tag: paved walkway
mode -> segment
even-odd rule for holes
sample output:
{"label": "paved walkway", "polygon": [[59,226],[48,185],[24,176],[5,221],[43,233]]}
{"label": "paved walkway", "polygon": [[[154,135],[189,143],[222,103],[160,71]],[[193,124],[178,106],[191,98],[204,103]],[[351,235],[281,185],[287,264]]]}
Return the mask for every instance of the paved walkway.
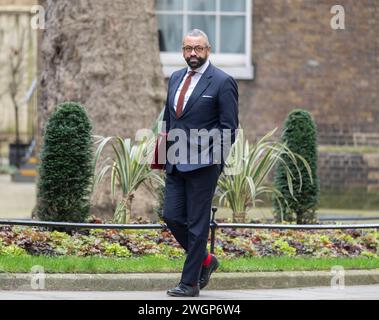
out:
{"label": "paved walkway", "polygon": [[[222,300],[226,299],[235,300],[339,300],[343,299],[352,300],[379,300],[379,285],[370,285],[366,286],[347,286],[343,288],[334,289],[330,287],[304,288],[280,289],[241,290],[228,290],[224,291],[210,290],[202,290],[200,297],[191,299],[198,300]],[[169,300],[176,299],[167,296],[165,291],[136,291],[132,292],[128,291],[100,292],[101,291],[77,292],[43,291],[0,291],[0,300],[96,300]]]}
{"label": "paved walkway", "polygon": [[[15,183],[11,181],[11,177],[8,175],[0,175],[0,218],[6,219],[31,218],[31,213],[36,201],[36,183]],[[320,217],[333,216],[363,216],[361,217],[370,216],[378,216],[378,210],[365,211],[363,210],[348,210],[344,209],[340,210],[332,209],[321,209],[317,211]],[[259,219],[272,218],[271,208],[255,208],[248,211],[249,218]],[[231,213],[230,209],[219,207],[217,213],[218,219],[230,217]],[[376,221],[369,221],[373,223]],[[359,221],[355,221],[357,224]]]}
{"label": "paved walkway", "polygon": [[11,177],[8,175],[0,175],[0,218],[7,219],[18,219],[31,218],[31,214],[36,201],[36,185],[33,183],[15,183],[11,181]]}

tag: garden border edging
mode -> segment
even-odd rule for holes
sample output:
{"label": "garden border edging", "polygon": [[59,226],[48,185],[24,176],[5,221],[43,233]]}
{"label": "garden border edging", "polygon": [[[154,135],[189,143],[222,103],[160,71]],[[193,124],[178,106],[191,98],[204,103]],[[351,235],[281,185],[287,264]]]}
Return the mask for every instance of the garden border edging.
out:
{"label": "garden border edging", "polygon": [[[44,290],[49,291],[150,291],[165,290],[177,284],[180,278],[180,273],[140,273],[118,274],[58,274],[46,274]],[[274,289],[285,288],[330,286],[337,276],[330,271],[294,271],[292,272],[217,273],[213,275],[207,289],[216,290]],[[34,285],[42,284],[40,274],[13,273],[2,273],[0,276],[0,290],[25,291],[39,291],[32,288],[32,282]],[[344,281],[337,281],[337,285],[342,285],[344,282],[344,286],[379,284],[379,269],[372,270],[346,270],[345,273]],[[40,281],[36,281],[39,277]]]}

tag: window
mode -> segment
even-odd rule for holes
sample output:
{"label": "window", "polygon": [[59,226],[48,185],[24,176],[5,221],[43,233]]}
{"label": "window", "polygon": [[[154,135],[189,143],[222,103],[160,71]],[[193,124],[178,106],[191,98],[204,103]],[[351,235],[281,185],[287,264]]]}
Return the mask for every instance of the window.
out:
{"label": "window", "polygon": [[253,67],[251,63],[251,46],[252,40],[251,36],[252,4],[252,0],[156,0],[156,11],[158,24],[159,42],[164,73],[168,77],[174,71],[185,66],[181,51],[182,39],[185,33],[192,29],[197,28],[202,30],[207,33],[210,43],[212,47],[211,58],[212,63],[238,79],[253,79]]}

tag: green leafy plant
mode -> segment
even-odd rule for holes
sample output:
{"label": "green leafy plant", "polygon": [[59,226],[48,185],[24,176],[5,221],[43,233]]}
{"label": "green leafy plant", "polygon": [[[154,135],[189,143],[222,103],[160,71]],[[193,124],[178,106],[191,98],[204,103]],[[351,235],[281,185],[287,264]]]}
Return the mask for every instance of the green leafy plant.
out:
{"label": "green leafy plant", "polygon": [[284,240],[280,239],[274,242],[273,246],[278,249],[281,254],[288,256],[295,256],[296,254],[296,248],[290,246],[288,242]]}
{"label": "green leafy plant", "polygon": [[[107,144],[111,144],[113,152],[113,157],[107,157],[103,163],[99,165],[99,169],[95,175],[95,182],[94,186],[97,186],[102,180],[109,170],[111,170],[111,190],[112,198],[116,199],[116,191],[117,187],[121,190],[122,198],[117,204],[113,220],[116,223],[126,223],[130,221],[134,196],[136,191],[143,183],[149,191],[156,197],[158,203],[154,211],[161,220],[164,197],[164,186],[165,174],[162,170],[156,171],[150,169],[150,161],[153,156],[155,144],[158,133],[162,131],[162,122],[164,111],[164,107],[154,122],[152,129],[152,135],[137,143],[132,146],[131,139],[124,139],[121,137],[108,137],[96,136],[98,146],[95,155],[95,166],[99,163],[101,157]],[[113,164],[107,164],[110,160]]]}
{"label": "green leafy plant", "polygon": [[[119,187],[123,198],[119,201],[114,214],[114,222],[119,223],[129,223],[132,210],[132,204],[135,192],[141,184],[146,183],[151,180],[160,184],[164,183],[161,175],[150,169],[149,160],[154,147],[155,138],[146,139],[133,145],[130,139],[124,139],[121,137],[98,137],[97,143],[98,147],[95,154],[95,163],[97,163],[106,145],[110,142],[113,152],[113,158],[107,158],[98,171],[95,176],[95,184],[98,185],[110,169],[111,173],[111,193],[114,200],[116,197],[116,189]],[[113,164],[108,164],[110,159]]]}
{"label": "green leafy plant", "polygon": [[[285,122],[282,137],[282,143],[286,144],[291,151],[301,156],[305,159],[309,166],[305,166],[304,162],[298,164],[296,169],[301,171],[301,175],[294,177],[292,182],[293,188],[287,183],[288,169],[291,171],[295,170],[295,166],[291,158],[286,155],[283,156],[283,162],[278,163],[275,174],[275,186],[284,197],[273,199],[275,212],[277,220],[283,219],[283,214],[286,221],[295,221],[300,224],[316,222],[316,209],[319,199],[319,181],[317,175],[317,135],[316,126],[310,113],[304,110],[298,109],[294,109],[288,116]],[[312,174],[305,174],[310,171]]]}
{"label": "green leafy plant", "polygon": [[123,257],[130,257],[131,255],[131,254],[127,247],[121,245],[117,243],[112,243],[114,244],[109,244],[105,246],[105,254],[110,256]]}
{"label": "green leafy plant", "polygon": [[360,255],[364,257],[371,258],[378,258],[378,255],[372,252],[368,251],[362,251]]}
{"label": "green leafy plant", "polygon": [[[17,255],[40,256],[117,257],[139,257],[148,255],[156,257],[164,257],[172,260],[184,258],[185,253],[172,235],[166,230],[92,230],[88,233],[82,234],[83,230],[72,234],[43,231],[39,229],[28,227],[0,227],[0,255],[12,257]],[[356,230],[277,230],[255,229],[241,229],[219,228],[216,234],[215,253],[222,258],[245,257],[266,257],[270,256],[307,257],[363,257],[367,259],[379,259],[379,243],[374,239],[378,239],[379,233],[376,229],[362,231]],[[348,238],[354,238],[354,242]],[[372,240],[367,241],[368,237]]]}
{"label": "green leafy plant", "polygon": [[[293,191],[292,181],[296,172],[300,182],[302,178],[298,166],[298,162],[301,162],[304,166],[310,170],[306,161],[300,156],[292,152],[284,143],[273,141],[271,139],[276,130],[276,128],[262,138],[256,144],[251,144],[244,138],[242,130],[239,131],[236,141],[233,145],[229,156],[225,163],[226,170],[230,169],[230,174],[223,173],[218,180],[218,186],[219,202],[233,209],[233,222],[245,222],[247,209],[251,206],[255,206],[257,201],[262,201],[261,198],[264,194],[271,193],[277,198],[283,197],[280,191],[268,183],[268,176],[279,162],[284,164],[286,175],[286,182],[291,195]],[[289,168],[282,158],[288,157],[293,165],[292,169]]]}
{"label": "green leafy plant", "polygon": [[10,245],[8,246],[4,246],[0,247],[0,255],[17,256],[25,255],[27,254],[25,250],[24,249],[19,247],[16,245]]}
{"label": "green leafy plant", "polygon": [[37,215],[42,220],[80,222],[84,222],[88,216],[90,207],[90,201],[91,187],[93,175],[93,143],[91,134],[92,126],[84,107],[75,102],[66,102],[57,106],[54,112],[48,120],[45,131],[41,155],[41,164],[39,170],[38,197],[37,206]]}
{"label": "green leafy plant", "polygon": [[164,246],[162,250],[164,256],[166,256],[170,258],[171,259],[177,259],[182,258],[186,255],[184,255],[184,251],[183,249],[171,246]]}

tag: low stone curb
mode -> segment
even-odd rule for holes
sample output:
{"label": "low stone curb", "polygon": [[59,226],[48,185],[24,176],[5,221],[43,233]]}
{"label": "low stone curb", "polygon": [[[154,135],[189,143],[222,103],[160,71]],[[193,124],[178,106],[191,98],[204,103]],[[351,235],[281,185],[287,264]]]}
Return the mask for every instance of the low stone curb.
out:
{"label": "low stone curb", "polygon": [[[176,285],[180,278],[180,274],[156,273],[103,274],[47,274],[44,281],[45,287],[41,288],[43,282],[40,274],[20,274],[4,273],[0,275],[0,290],[25,291],[40,289],[55,291],[148,291],[165,290]],[[329,286],[334,283],[345,286],[379,284],[379,269],[373,270],[349,270],[345,271],[343,282],[339,272],[336,274],[329,271],[280,272],[231,273],[215,273],[206,289],[219,290],[270,289],[285,288],[308,287]]]}

